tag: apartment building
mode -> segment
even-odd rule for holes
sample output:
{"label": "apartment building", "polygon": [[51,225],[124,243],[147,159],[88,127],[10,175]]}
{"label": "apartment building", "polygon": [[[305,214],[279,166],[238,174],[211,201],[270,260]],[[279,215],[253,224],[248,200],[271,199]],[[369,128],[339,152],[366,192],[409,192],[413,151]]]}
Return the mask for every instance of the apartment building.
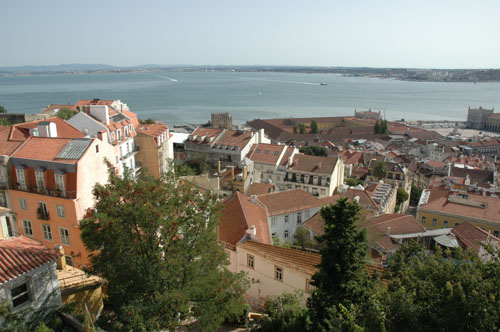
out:
{"label": "apartment building", "polygon": [[301,189],[314,195],[320,197],[331,196],[339,184],[343,184],[344,174],[344,166],[342,158],[313,156],[301,154],[296,154],[290,157],[287,165],[286,176],[280,185],[285,185],[287,189]]}
{"label": "apartment building", "polygon": [[425,227],[430,229],[455,227],[466,221],[473,225],[492,232],[494,236],[498,237],[500,233],[500,199],[495,195],[483,195],[466,192],[459,192],[441,188],[424,189],[417,208],[417,220],[421,222]]}
{"label": "apartment building", "polygon": [[161,124],[142,124],[137,127],[137,135],[135,138],[135,144],[138,149],[136,156],[136,164],[148,170],[148,174],[157,178],[168,172],[170,163],[173,162],[173,144],[168,126]]}
{"label": "apartment building", "polygon": [[79,222],[94,204],[92,192],[95,183],[107,183],[107,168],[104,159],[110,160],[114,155],[114,147],[108,144],[105,132],[102,139],[94,138],[62,138],[57,136],[55,123],[42,123],[37,126],[39,136],[31,136],[10,156],[9,163],[11,181],[9,193],[12,211],[16,214],[17,228],[21,234],[39,241],[48,247],[52,247],[56,244],[62,245],[65,249],[67,261],[73,265],[80,266],[88,263],[88,254],[82,242],[80,235]]}
{"label": "apartment building", "polygon": [[256,172],[256,181],[261,183],[274,184],[277,186],[279,191],[288,190],[283,180],[286,176],[286,169],[289,158],[298,153],[298,149],[291,146],[271,144],[255,144],[250,150],[247,157],[254,162],[254,168]]}
{"label": "apartment building", "polygon": [[284,248],[249,240],[236,244],[236,251],[235,270],[238,272],[242,271],[246,273],[250,282],[250,287],[245,294],[245,298],[252,308],[259,310],[263,309],[267,297],[281,295],[286,292],[291,293],[298,291],[302,291],[307,299],[315,288],[311,285],[312,277],[318,270],[318,266],[321,262],[321,255],[293,249]]}
{"label": "apartment building", "polygon": [[94,99],[95,100],[81,100],[76,104],[76,108],[81,111],[66,121],[71,125],[81,131],[85,136],[101,138],[105,132],[108,141],[114,148],[114,156],[109,160],[113,163],[120,174],[124,173],[125,168],[129,169],[133,177],[136,177],[141,167],[136,164],[135,157],[137,150],[135,146],[134,139],[136,136],[136,128],[139,124],[136,114],[130,111],[126,105],[118,101]]}
{"label": "apartment building", "polygon": [[290,190],[251,197],[251,200],[258,200],[266,208],[268,225],[269,232],[272,238],[276,238],[282,241],[293,241],[296,230],[305,222],[319,211],[322,205],[324,205],[323,201],[319,199],[311,194],[299,189]]}

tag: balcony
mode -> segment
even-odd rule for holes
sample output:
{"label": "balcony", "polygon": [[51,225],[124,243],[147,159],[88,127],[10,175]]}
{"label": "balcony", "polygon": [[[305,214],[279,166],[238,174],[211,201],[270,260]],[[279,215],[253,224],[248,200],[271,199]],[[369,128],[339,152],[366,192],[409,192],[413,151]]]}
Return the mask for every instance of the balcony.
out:
{"label": "balcony", "polygon": [[138,146],[134,146],[134,148],[130,151],[124,154],[121,154],[120,160],[123,160],[128,158],[132,156],[133,155],[134,155],[139,151],[139,147]]}
{"label": "balcony", "polygon": [[51,219],[49,217],[49,213],[46,211],[44,211],[40,208],[38,208],[37,211],[37,215],[38,219],[43,220],[47,220]]}
{"label": "balcony", "polygon": [[72,199],[76,198],[76,191],[71,191],[55,189],[55,190],[44,189],[40,189],[35,186],[32,187],[28,186],[27,188],[23,188],[18,184],[14,184],[9,186],[11,190],[15,190],[20,191],[37,194],[55,197],[67,198]]}

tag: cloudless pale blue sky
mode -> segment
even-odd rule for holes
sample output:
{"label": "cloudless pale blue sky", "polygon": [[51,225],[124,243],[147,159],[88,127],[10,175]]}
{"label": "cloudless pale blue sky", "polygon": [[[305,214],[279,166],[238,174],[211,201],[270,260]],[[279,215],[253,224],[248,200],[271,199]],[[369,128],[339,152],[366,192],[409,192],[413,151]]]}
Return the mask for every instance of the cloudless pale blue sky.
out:
{"label": "cloudless pale blue sky", "polygon": [[69,0],[6,0],[0,2],[0,66],[23,65],[48,65],[72,63],[96,63],[122,66],[148,64],[184,64],[352,66],[444,68],[500,68],[500,0],[494,0],[352,0],[348,1],[324,0],[313,1],[295,0],[153,0],[87,0],[83,1]]}

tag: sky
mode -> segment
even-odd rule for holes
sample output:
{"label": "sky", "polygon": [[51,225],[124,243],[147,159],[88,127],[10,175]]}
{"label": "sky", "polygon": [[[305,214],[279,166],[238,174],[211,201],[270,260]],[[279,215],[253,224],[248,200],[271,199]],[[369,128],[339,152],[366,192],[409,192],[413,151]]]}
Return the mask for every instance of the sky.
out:
{"label": "sky", "polygon": [[389,0],[245,0],[84,0],[16,0],[0,2],[0,66],[33,65],[50,65],[76,63],[128,66],[148,64],[243,65],[353,66],[432,68],[500,68],[500,0],[401,0],[397,1]]}

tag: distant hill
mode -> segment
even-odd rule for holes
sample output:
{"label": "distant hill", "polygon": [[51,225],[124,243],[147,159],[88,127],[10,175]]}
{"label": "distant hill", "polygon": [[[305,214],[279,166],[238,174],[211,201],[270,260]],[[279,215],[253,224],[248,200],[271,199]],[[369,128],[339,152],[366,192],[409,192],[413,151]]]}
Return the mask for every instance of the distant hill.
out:
{"label": "distant hill", "polygon": [[0,67],[0,72],[9,73],[35,72],[62,72],[81,71],[108,70],[119,69],[120,67],[113,66],[104,64],[62,64],[58,65],[36,66],[16,66]]}

